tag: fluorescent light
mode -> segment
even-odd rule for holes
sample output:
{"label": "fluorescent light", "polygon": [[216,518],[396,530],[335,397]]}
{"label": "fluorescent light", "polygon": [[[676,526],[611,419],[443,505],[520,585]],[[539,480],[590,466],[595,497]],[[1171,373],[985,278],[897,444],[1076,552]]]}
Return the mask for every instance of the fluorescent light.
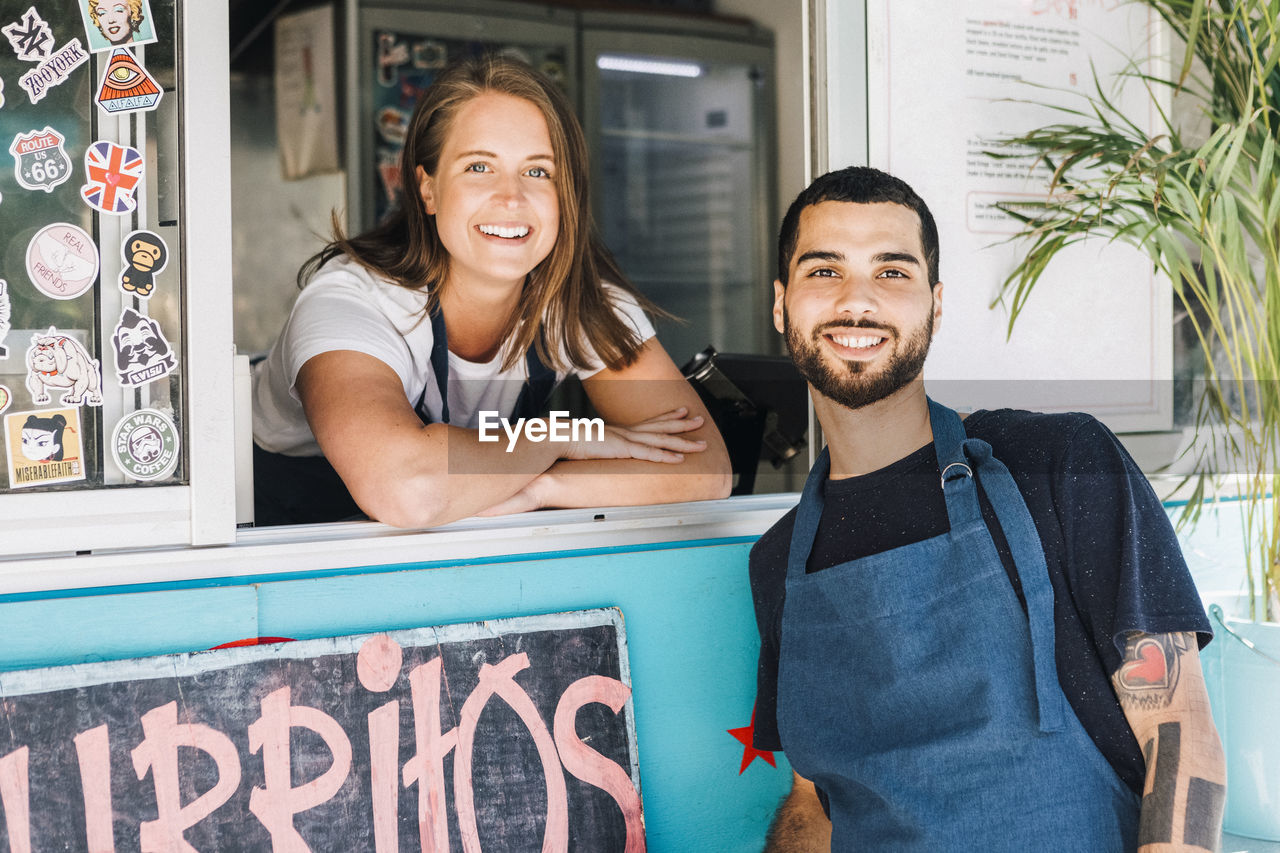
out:
{"label": "fluorescent light", "polygon": [[695,63],[602,54],[597,57],[596,64],[599,69],[644,74],[693,78],[701,76],[703,72],[701,66]]}

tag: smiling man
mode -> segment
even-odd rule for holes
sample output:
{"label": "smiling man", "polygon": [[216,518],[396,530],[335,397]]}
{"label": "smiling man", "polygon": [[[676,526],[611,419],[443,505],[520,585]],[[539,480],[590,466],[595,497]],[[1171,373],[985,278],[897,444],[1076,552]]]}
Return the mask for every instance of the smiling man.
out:
{"label": "smiling man", "polygon": [[927,206],[904,182],[861,166],[822,176],[793,202],[781,229],[773,319],[806,381],[827,442],[798,505],[752,548],[750,571],[761,643],[754,746],[785,751],[797,777],[771,828],[767,851],[1144,851],[1216,850],[1226,775],[1197,653],[1212,634],[1166,515],[1146,480],[1112,434],[1091,416],[978,410],[966,419],[926,398],[921,372],[943,309],[937,231]]}

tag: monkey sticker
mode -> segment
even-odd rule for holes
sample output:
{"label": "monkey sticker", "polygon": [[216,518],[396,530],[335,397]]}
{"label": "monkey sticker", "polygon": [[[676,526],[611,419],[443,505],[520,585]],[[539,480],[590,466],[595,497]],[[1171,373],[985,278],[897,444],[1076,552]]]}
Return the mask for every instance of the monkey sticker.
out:
{"label": "monkey sticker", "polygon": [[125,264],[119,279],[120,289],[126,294],[146,298],[150,296],[154,286],[155,276],[165,269],[169,255],[167,246],[161,237],[153,232],[140,230],[130,233],[122,245],[122,258]]}
{"label": "monkey sticker", "polygon": [[121,384],[127,387],[138,387],[167,375],[176,368],[176,356],[155,319],[141,315],[131,308],[125,308],[112,336],[113,347],[115,352],[117,375]]}
{"label": "monkey sticker", "polygon": [[85,480],[79,409],[71,408],[18,412],[4,416],[5,441],[10,489],[14,489]]}

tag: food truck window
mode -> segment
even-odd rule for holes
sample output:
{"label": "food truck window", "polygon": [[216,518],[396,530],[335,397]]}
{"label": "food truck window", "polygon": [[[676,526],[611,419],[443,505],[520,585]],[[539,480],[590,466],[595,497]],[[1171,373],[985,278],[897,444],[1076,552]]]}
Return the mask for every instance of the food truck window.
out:
{"label": "food truck window", "polygon": [[5,465],[0,470],[0,513],[7,521],[5,552],[29,552],[191,541],[191,405],[193,353],[188,333],[189,227],[182,193],[200,190],[183,179],[190,152],[181,145],[185,83],[181,11],[175,0],[134,0],[119,4],[31,4],[25,0],[0,0],[0,79],[5,81],[0,139],[13,166],[0,172],[0,416]]}
{"label": "food truck window", "polygon": [[[713,382],[694,381],[717,413],[722,412],[738,462],[740,493],[797,489],[806,463],[807,396],[797,374],[786,375],[778,337],[770,325],[773,243],[778,223],[773,33],[744,19],[649,13],[583,12],[546,4],[487,1],[461,14],[455,4],[424,2],[409,8],[388,3],[293,5],[283,14],[245,2],[232,8],[233,173],[235,325],[237,350],[259,359],[270,349],[298,293],[297,270],[331,234],[331,212],[348,231],[370,227],[394,205],[403,135],[416,99],[450,59],[494,49],[522,57],[559,82],[578,106],[591,150],[594,215],[605,239],[638,289],[685,322],[659,324],[659,335],[675,362]],[[571,387],[561,394],[570,409],[586,403]],[[787,407],[783,432],[771,407]],[[720,353],[710,363],[707,347]]]}

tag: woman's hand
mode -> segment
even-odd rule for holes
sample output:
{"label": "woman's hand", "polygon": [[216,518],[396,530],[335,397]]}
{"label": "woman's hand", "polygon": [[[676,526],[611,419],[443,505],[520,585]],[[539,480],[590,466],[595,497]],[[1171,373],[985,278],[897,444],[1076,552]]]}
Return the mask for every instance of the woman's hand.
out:
{"label": "woman's hand", "polygon": [[583,439],[566,444],[561,458],[571,460],[604,459],[637,459],[656,462],[679,463],[684,460],[684,454],[704,451],[707,446],[705,441],[685,438],[680,434],[698,430],[705,420],[699,415],[689,416],[687,407],[682,406],[626,427],[605,424],[602,440]]}

